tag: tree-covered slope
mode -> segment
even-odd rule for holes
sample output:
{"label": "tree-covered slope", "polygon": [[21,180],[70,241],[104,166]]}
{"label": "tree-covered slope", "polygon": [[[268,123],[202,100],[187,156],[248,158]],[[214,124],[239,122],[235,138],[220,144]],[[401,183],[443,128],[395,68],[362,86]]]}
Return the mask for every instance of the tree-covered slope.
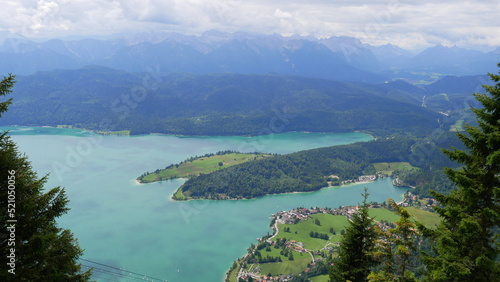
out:
{"label": "tree-covered slope", "polygon": [[426,188],[430,185],[433,189],[445,192],[453,186],[445,178],[441,171],[444,166],[452,167],[456,165],[442,154],[439,148],[457,144],[458,139],[449,133],[444,132],[434,138],[393,137],[358,143],[314,149],[256,160],[190,179],[179,188],[185,197],[192,198],[224,199],[231,198],[253,198],[271,194],[314,191],[328,186],[327,180],[329,176],[335,176],[333,180],[338,183],[345,180],[355,179],[362,175],[375,174],[376,170],[372,163],[385,162],[409,162],[420,169],[397,173],[396,177],[403,177],[409,181],[418,180],[414,193],[427,194]]}
{"label": "tree-covered slope", "polygon": [[428,133],[435,128],[440,115],[411,102],[393,98],[398,97],[399,89],[389,89],[366,84],[352,83],[297,77],[274,75],[213,74],[143,73],[133,74],[95,66],[71,71],[60,70],[49,72],[42,72],[29,76],[19,77],[11,110],[1,122],[5,125],[53,125],[65,124],[99,130],[131,130],[133,134],[145,134],[153,132],[176,134],[211,135],[253,135],[274,132],[297,131],[334,132],[363,131],[375,133],[400,132]]}

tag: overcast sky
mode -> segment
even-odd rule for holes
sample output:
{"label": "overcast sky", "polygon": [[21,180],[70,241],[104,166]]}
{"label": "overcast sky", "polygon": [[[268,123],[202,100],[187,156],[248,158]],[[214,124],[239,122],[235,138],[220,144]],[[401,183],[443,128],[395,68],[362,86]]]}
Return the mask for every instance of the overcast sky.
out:
{"label": "overcast sky", "polygon": [[108,0],[2,0],[0,15],[0,30],[4,33],[9,32],[30,38],[51,38],[71,36],[98,36],[124,33],[166,31],[174,31],[186,34],[199,34],[208,30],[219,30],[228,32],[277,33],[287,36],[292,34],[309,35],[321,38],[333,36],[355,36],[365,43],[376,45],[390,43],[409,49],[420,48],[437,44],[454,45],[469,48],[500,46],[500,1],[482,0],[467,1],[453,0],[312,0],[135,0],[112,1]]}

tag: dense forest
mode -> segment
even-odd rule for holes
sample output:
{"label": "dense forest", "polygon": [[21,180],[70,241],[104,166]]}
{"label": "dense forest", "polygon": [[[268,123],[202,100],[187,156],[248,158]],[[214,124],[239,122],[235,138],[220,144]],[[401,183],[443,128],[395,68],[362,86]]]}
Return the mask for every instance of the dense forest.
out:
{"label": "dense forest", "polygon": [[[269,74],[260,75],[227,74],[131,73],[95,66],[75,70],[58,70],[20,77],[15,87],[16,102],[1,121],[1,125],[25,125],[46,126],[67,125],[101,131],[118,130],[131,130],[131,134],[159,133],[193,135],[252,135],[296,131],[327,132],[342,132],[363,131],[379,136],[386,136],[393,133],[410,133],[421,136],[429,134],[440,124],[449,126],[462,117],[464,94],[449,92],[450,83],[442,83],[433,90],[448,95],[432,94],[428,90],[414,86],[402,81],[382,84],[372,84],[332,81],[317,79]],[[423,96],[428,106],[422,107]]]}
{"label": "dense forest", "polygon": [[[315,191],[327,186],[328,176],[334,175],[339,178],[333,181],[339,183],[345,180],[355,179],[362,175],[377,173],[372,163],[381,162],[408,162],[421,169],[413,171],[396,172],[396,176],[401,178],[404,183],[416,187],[414,193],[428,195],[427,187],[432,187],[436,190],[445,192],[454,187],[444,176],[440,169],[444,166],[450,167],[457,166],[441,153],[440,148],[453,146],[461,148],[460,143],[453,133],[442,132],[433,138],[419,138],[403,136],[394,136],[373,141],[314,149],[252,161],[190,179],[180,188],[185,196],[193,198],[223,199],[230,198],[253,198],[271,194],[298,192]],[[428,175],[436,176],[430,179]]]}

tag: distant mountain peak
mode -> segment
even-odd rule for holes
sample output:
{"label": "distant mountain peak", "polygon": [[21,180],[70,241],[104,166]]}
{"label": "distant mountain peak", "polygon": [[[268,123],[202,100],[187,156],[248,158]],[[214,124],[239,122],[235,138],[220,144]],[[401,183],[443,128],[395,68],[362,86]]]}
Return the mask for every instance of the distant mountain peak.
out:
{"label": "distant mountain peak", "polygon": [[222,41],[226,41],[232,38],[233,35],[229,33],[215,30],[210,30],[205,32],[199,37],[202,41],[207,42],[214,42],[214,41],[218,42]]}
{"label": "distant mountain peak", "polygon": [[324,39],[319,40],[320,42],[334,52],[341,52],[345,53],[346,52],[360,54],[363,50],[367,49],[366,47],[359,39],[351,37],[345,36],[340,36],[338,37],[331,37]]}
{"label": "distant mountain peak", "polygon": [[[346,36],[335,36],[320,39],[301,35],[284,36],[279,34],[259,34],[243,32],[232,33],[215,30],[211,30],[199,35],[189,35],[173,32],[154,32],[116,36],[111,39],[54,39],[46,41],[33,41],[19,36],[5,40],[0,46],[0,73],[30,74],[41,70],[66,69],[93,64],[102,65],[133,72],[145,71],[152,66],[157,66],[165,72],[190,72],[199,73],[222,72],[261,73],[274,72],[278,73],[339,80],[381,81],[396,78],[405,78],[411,81],[419,81],[431,78],[431,73],[460,75],[479,74],[495,71],[500,49],[487,53],[439,44],[427,49],[415,56],[403,49],[392,44],[373,46],[364,43],[357,38]],[[10,36],[10,33],[0,32],[0,36]]]}

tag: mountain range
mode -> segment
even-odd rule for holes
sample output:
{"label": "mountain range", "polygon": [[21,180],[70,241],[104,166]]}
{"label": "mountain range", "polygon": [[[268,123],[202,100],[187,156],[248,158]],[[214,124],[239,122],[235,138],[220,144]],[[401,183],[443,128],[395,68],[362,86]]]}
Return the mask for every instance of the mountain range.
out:
{"label": "mountain range", "polygon": [[143,72],[154,67],[162,72],[213,73],[225,73],[266,74],[271,73],[301,76],[334,80],[355,81],[378,83],[395,79],[405,79],[412,82],[433,81],[447,75],[461,76],[466,75],[477,75],[496,71],[496,64],[500,59],[500,49],[485,53],[480,51],[464,49],[456,46],[450,47],[439,45],[427,49],[415,55],[394,45],[371,46],[351,37],[333,37],[322,39],[298,36],[284,37],[280,35],[259,35],[243,33],[227,33],[211,31],[198,36],[184,35],[176,33],[159,33],[143,34],[105,40],[91,39],[69,40],[54,39],[42,42],[36,42],[21,38],[7,38],[0,46],[0,73],[12,73],[20,75],[27,75],[42,71],[58,69],[76,69],[91,65],[99,65],[130,72]]}
{"label": "mountain range", "polygon": [[416,86],[403,81],[396,81],[385,83],[344,82],[313,78],[272,74],[242,74],[230,73],[208,74],[178,73],[156,73],[152,72],[132,73],[100,66],[90,66],[75,70],[58,70],[42,72],[26,76],[18,76],[13,95],[14,103],[0,121],[1,125],[29,125],[44,126],[69,125],[97,130],[131,130],[133,134],[163,133],[197,135],[254,135],[290,131],[339,132],[362,131],[380,135],[391,132],[412,133],[417,135],[429,133],[440,125],[453,123],[467,106],[462,102],[473,93],[481,82],[486,80],[486,76],[446,77],[428,86]]}

